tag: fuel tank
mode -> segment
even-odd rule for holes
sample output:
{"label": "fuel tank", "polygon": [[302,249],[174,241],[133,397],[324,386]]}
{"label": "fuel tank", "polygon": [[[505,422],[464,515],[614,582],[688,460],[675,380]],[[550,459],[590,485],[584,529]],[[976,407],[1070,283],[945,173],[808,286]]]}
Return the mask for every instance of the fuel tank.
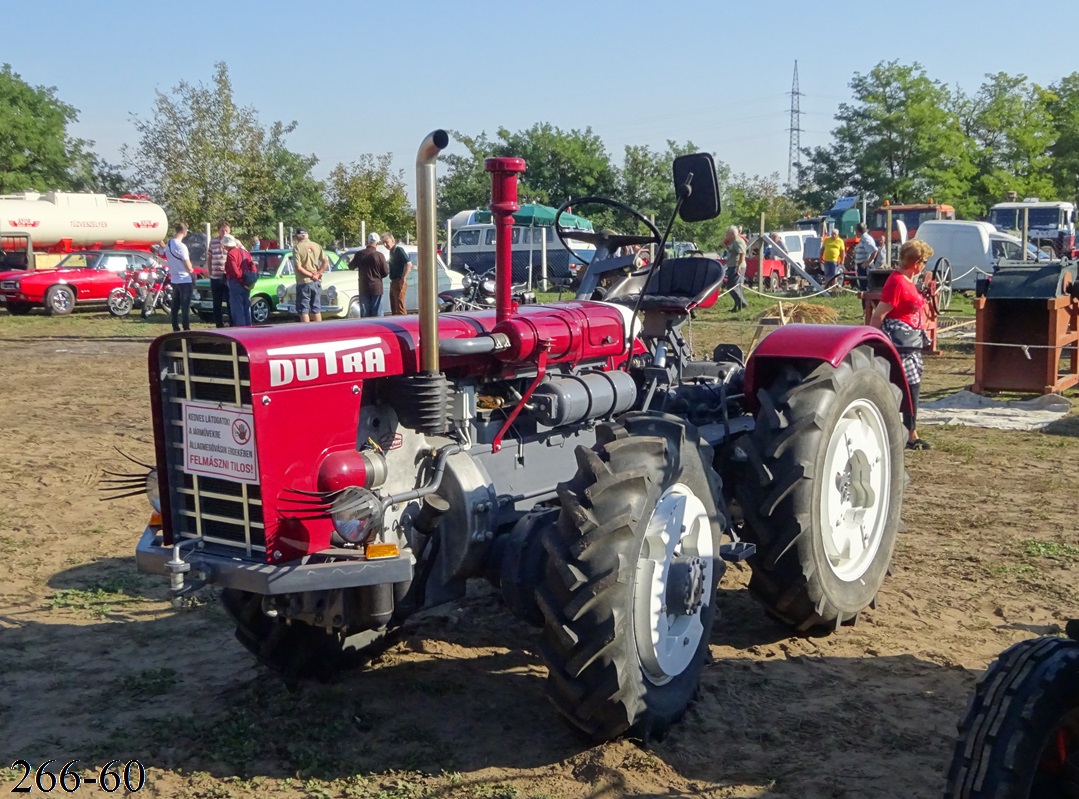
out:
{"label": "fuel tank", "polygon": [[164,209],[147,199],[133,198],[110,198],[103,194],[52,192],[45,193],[28,192],[0,197],[0,237],[16,234],[28,234],[35,250],[47,250],[66,245],[67,250],[94,247],[137,246],[142,249],[168,238],[168,224]]}

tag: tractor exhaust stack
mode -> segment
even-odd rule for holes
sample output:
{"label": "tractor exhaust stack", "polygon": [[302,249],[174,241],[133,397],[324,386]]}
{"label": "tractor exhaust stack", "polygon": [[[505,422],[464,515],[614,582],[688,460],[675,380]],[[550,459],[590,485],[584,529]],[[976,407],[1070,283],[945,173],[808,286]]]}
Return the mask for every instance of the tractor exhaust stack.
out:
{"label": "tractor exhaust stack", "polygon": [[417,181],[417,232],[421,369],[424,374],[435,375],[439,373],[437,285],[438,281],[436,245],[437,239],[436,206],[436,160],[439,153],[448,146],[449,138],[445,130],[437,129],[429,134],[420,145],[416,159]]}

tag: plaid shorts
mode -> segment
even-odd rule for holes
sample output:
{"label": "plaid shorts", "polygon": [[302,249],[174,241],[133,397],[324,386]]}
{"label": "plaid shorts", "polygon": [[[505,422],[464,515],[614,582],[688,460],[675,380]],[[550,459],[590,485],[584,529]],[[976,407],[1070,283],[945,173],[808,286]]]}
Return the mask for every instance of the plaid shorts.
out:
{"label": "plaid shorts", "polygon": [[[921,351],[900,352],[901,361],[908,384],[913,385],[920,383],[924,372],[924,359]],[[882,330],[889,338],[893,338],[892,331],[901,328],[909,328],[910,326],[903,322],[893,319],[885,319],[882,324]]]}

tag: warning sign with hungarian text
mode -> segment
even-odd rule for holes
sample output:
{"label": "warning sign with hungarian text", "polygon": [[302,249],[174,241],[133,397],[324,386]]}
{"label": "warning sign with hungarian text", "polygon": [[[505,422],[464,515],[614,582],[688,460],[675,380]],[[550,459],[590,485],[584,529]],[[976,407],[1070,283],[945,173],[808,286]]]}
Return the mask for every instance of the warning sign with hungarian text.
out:
{"label": "warning sign with hungarian text", "polygon": [[221,407],[185,401],[182,406],[184,430],[184,471],[189,474],[229,479],[252,484],[260,482],[252,411]]}

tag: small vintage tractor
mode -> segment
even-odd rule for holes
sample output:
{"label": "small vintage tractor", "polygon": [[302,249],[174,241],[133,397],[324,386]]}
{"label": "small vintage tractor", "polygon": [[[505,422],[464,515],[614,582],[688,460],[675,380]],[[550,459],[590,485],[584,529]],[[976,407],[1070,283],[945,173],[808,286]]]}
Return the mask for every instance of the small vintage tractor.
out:
{"label": "small vintage tractor", "polygon": [[1079,620],[1067,623],[1067,638],[1043,637],[1023,641],[1009,648],[992,664],[977,685],[976,692],[959,727],[959,735],[947,778],[946,799],[1062,799],[1079,796]]}
{"label": "small vintage tractor", "polygon": [[[489,159],[498,241],[495,309],[438,316],[435,279],[435,162],[449,137],[437,130],[423,141],[417,159],[421,310],[418,316],[173,334],[157,338],[148,354],[157,464],[147,483],[156,511],[136,550],[140,570],[169,576],[177,600],[204,585],[217,585],[243,646],[289,681],[328,674],[364,635],[391,628],[417,610],[463,597],[469,578],[487,578],[499,587],[510,612],[542,628],[552,701],[573,725],[594,739],[659,736],[682,715],[696,690],[717,613],[716,592],[727,562],[747,560],[753,569],[751,589],[770,613],[800,631],[835,629],[873,603],[889,566],[900,516],[905,438],[899,410],[909,399],[897,353],[879,331],[862,327],[789,326],[768,336],[747,363],[736,346],[719,346],[709,360],[695,360],[680,330],[691,310],[714,304],[724,269],[705,257],[673,258],[640,269],[617,248],[654,243],[662,255],[665,236],[637,212],[607,198],[586,198],[629,213],[645,227],[641,233],[580,232],[597,250],[575,300],[517,307],[512,298],[510,236],[522,159]],[[720,213],[712,156],[695,153],[675,160],[676,214],[693,223]],[[591,300],[600,281],[613,276],[603,302]]]}

